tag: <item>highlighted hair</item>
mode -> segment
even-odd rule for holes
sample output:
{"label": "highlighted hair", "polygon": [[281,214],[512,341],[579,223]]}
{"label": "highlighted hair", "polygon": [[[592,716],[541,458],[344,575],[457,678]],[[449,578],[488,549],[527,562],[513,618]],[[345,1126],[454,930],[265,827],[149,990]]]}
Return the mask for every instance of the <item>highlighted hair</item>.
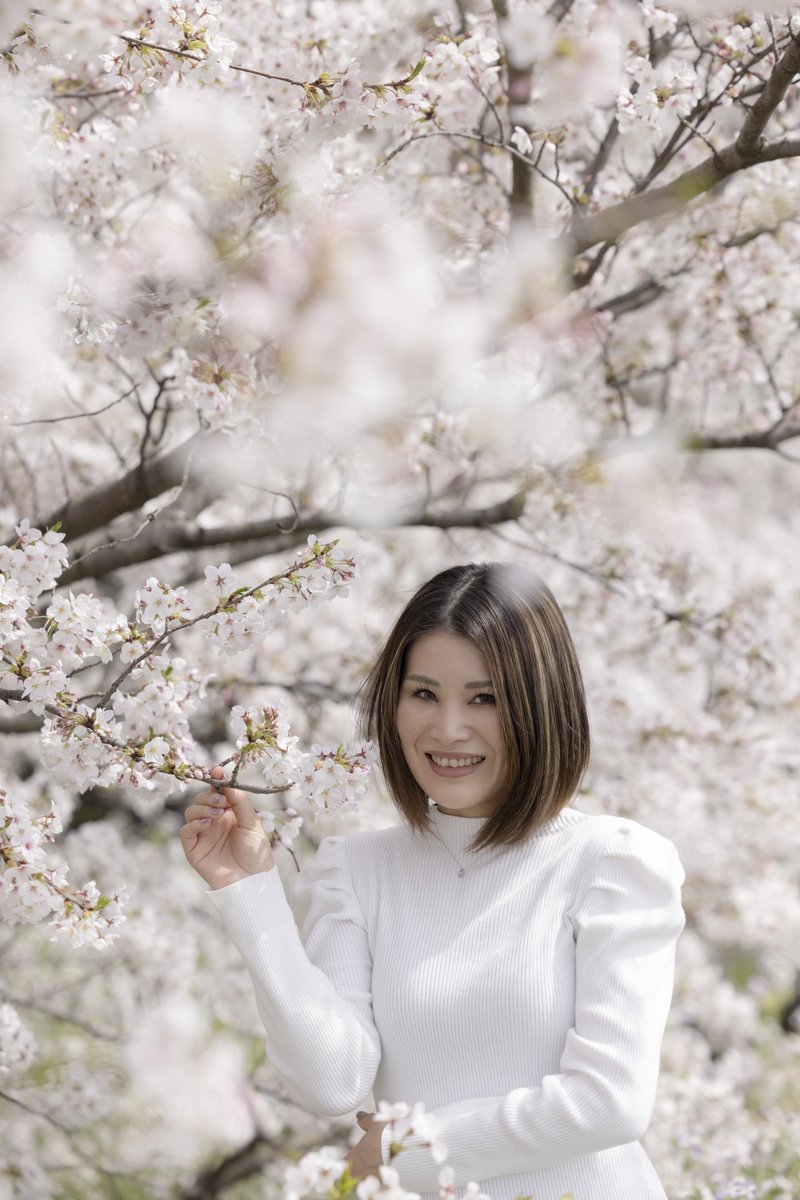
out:
{"label": "highlighted hair", "polygon": [[415,593],[396,621],[360,693],[361,728],[378,746],[383,772],[394,803],[415,829],[429,829],[428,799],[411,774],[402,751],[396,725],[397,705],[409,648],[417,639],[433,632],[453,632],[469,639],[485,659],[495,693],[507,762],[506,775],[495,811],[486,821],[474,847],[520,843],[552,819],[574,796],[588,764],[590,749],[589,725],[583,683],[574,645],[561,610],[548,586],[535,574],[509,565],[488,563],[456,566],[437,574]]}

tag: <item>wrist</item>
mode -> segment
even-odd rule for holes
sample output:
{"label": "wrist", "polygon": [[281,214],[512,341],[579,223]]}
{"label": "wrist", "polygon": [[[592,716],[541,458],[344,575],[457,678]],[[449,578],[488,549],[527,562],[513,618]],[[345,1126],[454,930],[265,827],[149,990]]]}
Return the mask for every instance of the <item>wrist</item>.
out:
{"label": "wrist", "polygon": [[251,870],[242,869],[237,871],[226,872],[224,876],[215,876],[206,880],[212,891],[220,890],[269,871],[274,865],[274,861],[270,861],[269,865],[258,866]]}

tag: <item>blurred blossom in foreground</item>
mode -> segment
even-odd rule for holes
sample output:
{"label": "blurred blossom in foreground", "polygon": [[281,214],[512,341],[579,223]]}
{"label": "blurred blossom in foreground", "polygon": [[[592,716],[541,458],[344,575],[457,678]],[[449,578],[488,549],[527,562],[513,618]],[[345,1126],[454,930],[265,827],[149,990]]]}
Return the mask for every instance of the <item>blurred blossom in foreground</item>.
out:
{"label": "blurred blossom in foreground", "polygon": [[145,1134],[151,1153],[168,1153],[180,1161],[192,1163],[198,1138],[218,1149],[246,1142],[255,1133],[244,1049],[231,1038],[214,1035],[208,1014],[195,998],[186,994],[173,996],[148,1008],[126,1043],[126,1063],[134,1095],[139,1103],[146,1104],[152,1116]]}

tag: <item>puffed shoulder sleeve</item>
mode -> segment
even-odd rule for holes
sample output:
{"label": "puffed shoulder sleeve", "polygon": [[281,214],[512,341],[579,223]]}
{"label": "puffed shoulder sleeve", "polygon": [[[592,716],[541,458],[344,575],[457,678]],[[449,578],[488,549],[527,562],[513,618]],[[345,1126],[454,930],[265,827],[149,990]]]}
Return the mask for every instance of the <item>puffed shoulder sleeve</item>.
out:
{"label": "puffed shoulder sleeve", "polygon": [[380,1056],[380,1044],[372,1017],[371,984],[372,964],[365,921],[347,870],[344,839],[333,837],[323,840],[313,861],[301,873],[298,888],[307,911],[299,931],[276,868],[207,894],[243,958],[255,987],[258,1009],[265,1027],[268,1058],[294,1099],[312,1112],[329,1115],[349,1114],[370,1095]]}
{"label": "puffed shoulder sleeve", "polygon": [[[672,994],[676,942],[685,922],[679,894],[684,873],[673,843],[633,821],[611,819],[602,839],[591,850],[570,916],[575,936],[575,1023],[567,1030],[558,1072],[545,1076],[534,1086],[517,1088],[506,1095],[461,1102],[432,1112],[458,1187],[466,1182],[533,1170],[637,1140],[649,1124],[659,1070],[660,1047]],[[394,1159],[403,1187],[419,1191],[435,1190],[437,1168],[426,1148],[419,1144]]]}

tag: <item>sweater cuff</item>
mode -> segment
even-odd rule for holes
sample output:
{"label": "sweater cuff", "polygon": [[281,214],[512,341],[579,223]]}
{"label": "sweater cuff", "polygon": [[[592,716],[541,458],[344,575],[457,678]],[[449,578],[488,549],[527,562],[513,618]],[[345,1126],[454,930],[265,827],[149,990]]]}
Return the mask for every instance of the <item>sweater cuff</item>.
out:
{"label": "sweater cuff", "polygon": [[[381,1136],[381,1161],[383,1165],[390,1164],[396,1170],[403,1189],[415,1193],[439,1191],[439,1176],[447,1161],[446,1156],[440,1153],[438,1146],[434,1152],[434,1144],[437,1140],[438,1122],[433,1113],[424,1115],[431,1118],[434,1127],[425,1134],[399,1130],[394,1122],[389,1121],[384,1125]],[[401,1147],[393,1158],[389,1157],[393,1141]],[[464,1102],[458,1102],[451,1107],[459,1111],[466,1106]]]}
{"label": "sweater cuff", "polygon": [[[431,1152],[430,1145],[417,1135],[403,1138],[403,1148],[392,1161],[392,1166],[397,1172],[401,1186],[407,1191],[419,1193],[426,1192],[436,1192],[439,1187],[439,1174],[448,1161],[436,1162]],[[387,1141],[387,1150],[383,1161],[388,1163],[388,1142],[390,1137]],[[388,1125],[382,1137],[382,1145],[388,1129]]]}
{"label": "sweater cuff", "polygon": [[238,915],[248,913],[252,906],[260,901],[275,902],[278,896],[285,901],[284,890],[277,870],[274,866],[267,871],[251,875],[221,888],[207,890],[206,895],[214,907],[226,921]]}

